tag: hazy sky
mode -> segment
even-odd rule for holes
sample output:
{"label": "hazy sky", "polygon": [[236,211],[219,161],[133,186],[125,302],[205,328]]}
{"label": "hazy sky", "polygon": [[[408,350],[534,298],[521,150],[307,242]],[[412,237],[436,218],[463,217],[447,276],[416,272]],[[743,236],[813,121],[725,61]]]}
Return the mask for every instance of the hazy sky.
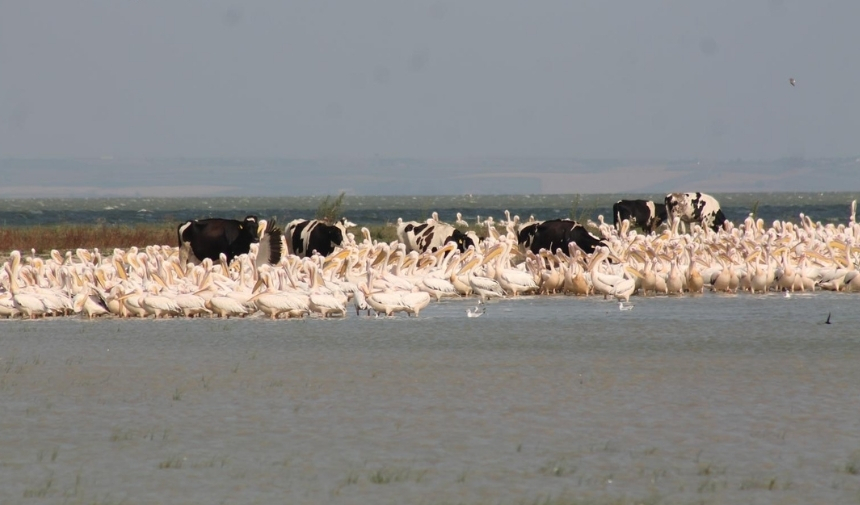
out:
{"label": "hazy sky", "polygon": [[711,159],[852,156],[860,154],[860,28],[860,4],[857,0],[581,1],[466,0],[426,2],[397,0],[331,1],[28,1],[0,0],[0,156],[239,156],[284,157],[377,156],[390,157],[537,156],[599,158]]}

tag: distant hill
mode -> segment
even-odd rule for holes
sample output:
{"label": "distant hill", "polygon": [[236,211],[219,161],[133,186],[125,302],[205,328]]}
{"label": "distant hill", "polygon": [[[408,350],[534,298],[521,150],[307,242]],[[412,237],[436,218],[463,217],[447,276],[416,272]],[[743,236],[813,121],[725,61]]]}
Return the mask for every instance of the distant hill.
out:
{"label": "distant hill", "polygon": [[128,196],[153,197],[258,196],[291,196],[333,194],[343,191],[356,195],[550,194],[633,193],[660,193],[682,190],[713,192],[850,191],[860,189],[860,158],[805,159],[791,158],[769,161],[750,161],[714,162],[695,160],[665,161],[633,160],[595,160],[525,157],[445,159],[379,158],[341,159],[152,158],[128,159],[107,157],[88,159],[43,158],[39,159],[0,158],[0,198],[56,197],[60,198]]}

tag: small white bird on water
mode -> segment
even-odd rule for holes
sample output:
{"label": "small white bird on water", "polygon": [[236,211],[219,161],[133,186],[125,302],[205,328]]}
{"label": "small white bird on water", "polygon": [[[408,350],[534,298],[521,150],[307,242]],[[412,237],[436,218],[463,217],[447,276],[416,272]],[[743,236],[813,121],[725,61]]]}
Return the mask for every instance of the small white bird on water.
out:
{"label": "small white bird on water", "polygon": [[625,304],[624,302],[619,302],[619,310],[625,311],[628,310],[632,310],[634,307],[634,305],[629,303]]}
{"label": "small white bird on water", "polygon": [[474,307],[474,309],[467,309],[466,312],[467,317],[473,318],[475,317],[479,317],[485,313],[486,311],[485,307],[482,301],[479,301],[479,305]]}

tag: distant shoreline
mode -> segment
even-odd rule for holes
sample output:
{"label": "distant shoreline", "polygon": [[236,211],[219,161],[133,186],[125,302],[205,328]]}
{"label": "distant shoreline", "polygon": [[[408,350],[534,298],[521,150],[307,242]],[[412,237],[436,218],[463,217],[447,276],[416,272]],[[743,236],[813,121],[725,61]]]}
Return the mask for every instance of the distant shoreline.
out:
{"label": "distant shoreline", "polygon": [[677,191],[701,191],[709,193],[754,192],[838,191],[848,187],[860,189],[857,174],[860,169],[860,157],[806,159],[797,157],[766,161],[664,160],[599,160],[541,157],[394,158],[329,158],[307,159],[221,158],[109,158],[0,158],[0,171],[5,175],[0,198],[76,198],[189,197],[208,198],[256,195],[269,197],[336,194],[394,196],[535,194],[650,194]]}

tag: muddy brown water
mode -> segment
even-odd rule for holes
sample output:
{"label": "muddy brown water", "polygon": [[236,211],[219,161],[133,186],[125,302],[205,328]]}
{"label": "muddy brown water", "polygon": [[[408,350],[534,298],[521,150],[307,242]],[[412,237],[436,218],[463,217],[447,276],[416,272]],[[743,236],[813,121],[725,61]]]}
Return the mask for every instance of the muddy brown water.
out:
{"label": "muddy brown water", "polygon": [[[817,292],[811,295],[719,296],[635,299],[635,309],[621,312],[615,303],[559,297],[527,298],[492,303],[482,318],[464,317],[473,301],[454,300],[432,305],[417,318],[282,321],[247,320],[86,320],[0,321],[0,503],[495,503],[857,503],[860,489],[860,296]],[[829,311],[834,324],[822,324]]]}

